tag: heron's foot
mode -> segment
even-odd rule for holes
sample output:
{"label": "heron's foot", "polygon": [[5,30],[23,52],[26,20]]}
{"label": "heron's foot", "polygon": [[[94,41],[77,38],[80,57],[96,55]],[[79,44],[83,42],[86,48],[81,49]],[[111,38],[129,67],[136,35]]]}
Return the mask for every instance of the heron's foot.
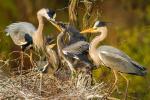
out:
{"label": "heron's foot", "polygon": [[33,71],[41,73],[46,73],[47,71],[47,67],[37,67],[33,69]]}
{"label": "heron's foot", "polygon": [[110,87],[107,91],[107,92],[109,95],[110,96],[117,88],[117,86],[113,87]]}
{"label": "heron's foot", "polygon": [[114,88],[110,88],[106,91],[106,95],[105,93],[104,96],[103,95],[102,100],[108,100],[108,97],[111,96],[112,92],[113,94]]}

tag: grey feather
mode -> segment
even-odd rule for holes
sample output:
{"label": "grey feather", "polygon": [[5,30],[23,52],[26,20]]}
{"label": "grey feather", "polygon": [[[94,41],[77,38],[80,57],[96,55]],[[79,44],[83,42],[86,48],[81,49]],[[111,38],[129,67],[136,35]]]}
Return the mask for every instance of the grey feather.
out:
{"label": "grey feather", "polygon": [[74,30],[68,31],[70,41],[69,44],[72,44],[77,42],[78,41],[86,41],[86,39],[83,35],[79,34],[81,33],[79,32],[75,29],[73,29],[70,25],[69,29],[70,28]]}
{"label": "grey feather", "polygon": [[89,61],[87,54],[88,56],[89,44],[89,43],[85,41],[80,41],[75,43],[74,43],[64,48],[63,48],[62,52],[66,55],[72,58],[74,58],[81,61],[82,62],[87,66],[90,67],[94,66],[93,65],[90,60]]}
{"label": "grey feather", "polygon": [[32,36],[36,30],[36,29],[31,23],[25,22],[19,22],[17,23],[13,23],[6,27],[5,31],[7,34],[5,35],[10,35],[10,36],[15,44],[18,45],[23,45],[27,43],[27,42],[24,37],[26,33],[27,34],[29,34],[32,38]]}
{"label": "grey feather", "polygon": [[60,25],[62,29],[66,31],[65,32],[66,34],[64,35],[68,35],[68,43],[65,44],[67,45],[63,47],[61,51],[62,51],[63,54],[71,58],[75,58],[75,59],[79,60],[88,66],[88,67],[92,65],[91,61],[89,61],[87,54],[88,54],[87,52],[89,49],[89,44],[90,43],[86,42],[86,38],[81,34],[80,33],[76,28],[68,24],[66,24],[59,22]]}
{"label": "grey feather", "polygon": [[104,46],[100,46],[98,49],[101,51],[105,51],[114,53],[114,54],[122,56],[124,58],[132,60],[131,59],[131,58],[123,52],[120,50],[116,48],[111,46],[103,45]]}
{"label": "grey feather", "polygon": [[86,38],[82,35],[80,34],[79,30],[78,30],[74,27],[68,24],[69,23],[64,23],[60,22],[58,23],[63,27],[61,28],[65,29],[69,37],[69,43],[67,44],[72,44],[77,42],[80,41],[86,41]]}
{"label": "grey feather", "polygon": [[80,41],[78,42],[77,42],[68,46],[64,48],[63,49],[63,53],[65,54],[69,53],[75,55],[83,54],[83,52],[88,51],[89,47],[89,43],[85,41]]}
{"label": "grey feather", "polygon": [[144,67],[143,67],[136,62],[134,61],[127,55],[123,52],[118,49],[115,48],[110,46],[100,46],[97,50],[97,51],[99,55],[99,56],[105,65],[115,70],[126,73],[138,75],[143,76],[145,73],[146,68],[145,70]]}

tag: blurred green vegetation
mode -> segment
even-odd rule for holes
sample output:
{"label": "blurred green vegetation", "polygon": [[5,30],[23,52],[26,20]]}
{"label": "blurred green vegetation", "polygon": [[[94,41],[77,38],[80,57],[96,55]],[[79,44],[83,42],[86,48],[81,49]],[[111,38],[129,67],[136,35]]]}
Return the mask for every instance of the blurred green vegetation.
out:
{"label": "blurred green vegetation", "polygon": [[[109,28],[109,35],[108,37],[103,44],[108,44],[118,48],[122,50],[135,60],[147,68],[148,74],[145,78],[141,77],[129,75],[127,75],[130,81],[129,92],[129,96],[131,96],[131,100],[135,99],[138,100],[150,100],[150,64],[149,66],[150,58],[150,0],[135,0],[137,1],[131,0],[97,0],[93,9],[92,14],[91,12],[92,17],[96,17],[94,13],[98,10],[100,14],[100,15],[99,19],[111,22],[112,24],[108,26]],[[11,37],[6,37],[4,31],[5,27],[11,23],[21,21],[27,21],[33,23],[37,28],[38,22],[37,24],[36,13],[40,8],[51,8],[55,10],[58,9],[68,6],[68,4],[69,0],[21,0],[23,1],[17,0],[0,0],[0,59],[4,59],[10,51],[17,49],[17,47],[13,44],[11,39],[9,38]],[[57,15],[57,20],[61,20],[66,22],[69,20],[68,17],[68,12],[67,8],[62,10],[58,10],[56,11]],[[50,34],[56,37],[58,33],[54,27],[47,22],[45,20],[45,26],[44,33],[46,34]],[[85,11],[84,12],[85,6],[81,3],[79,3],[79,18],[81,19]],[[119,88],[122,91],[126,90],[125,89],[125,84],[124,80],[119,80]],[[99,75],[98,75],[101,71],[98,72],[96,72],[95,76],[98,80],[99,79]],[[82,21],[78,21],[81,22],[80,26],[82,26]]]}

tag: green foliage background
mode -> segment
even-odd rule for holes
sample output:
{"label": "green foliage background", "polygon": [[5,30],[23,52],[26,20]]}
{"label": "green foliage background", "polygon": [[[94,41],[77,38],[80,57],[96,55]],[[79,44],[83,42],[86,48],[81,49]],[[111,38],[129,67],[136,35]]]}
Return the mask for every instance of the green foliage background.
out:
{"label": "green foliage background", "polygon": [[[92,12],[91,16],[96,17],[93,13],[98,9],[98,10],[100,14],[100,20],[104,20],[113,23],[107,27],[109,27],[109,35],[105,42],[102,44],[108,44],[116,47],[122,50],[134,59],[147,68],[148,75],[144,78],[136,76],[128,75],[126,76],[130,79],[129,94],[131,100],[150,100],[150,64],[149,66],[150,60],[150,0],[97,0],[95,4],[96,4],[95,8],[93,9],[96,10]],[[37,24],[36,13],[38,9],[45,7],[43,8],[48,8],[59,9],[68,6],[68,0],[0,0],[0,59],[5,59],[6,55],[13,50],[15,50],[19,48],[13,44],[11,39],[9,38],[11,37],[6,37],[4,31],[5,27],[11,23],[21,21],[27,21],[33,23],[37,28],[38,22]],[[57,10],[57,20],[61,20],[67,22],[68,20],[68,11],[69,10],[66,9],[62,10]],[[52,36],[56,37],[58,33],[54,27],[47,22],[45,21],[46,25],[45,26],[44,33],[54,35]],[[125,86],[125,82],[121,79],[119,82],[119,88],[123,91]],[[84,12],[84,6],[81,2],[79,5],[80,12]],[[98,71],[99,72],[95,72],[95,76],[98,80],[100,76],[99,77],[100,72]],[[83,13],[79,13],[79,17],[83,17]],[[82,26],[82,24],[79,25]]]}

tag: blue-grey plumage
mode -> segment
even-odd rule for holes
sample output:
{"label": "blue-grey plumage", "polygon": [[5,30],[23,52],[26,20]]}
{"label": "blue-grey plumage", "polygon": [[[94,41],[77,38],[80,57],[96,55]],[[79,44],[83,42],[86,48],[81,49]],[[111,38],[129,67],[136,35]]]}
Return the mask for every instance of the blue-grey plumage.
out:
{"label": "blue-grey plumage", "polygon": [[35,48],[42,49],[44,48],[44,40],[42,32],[43,30],[44,25],[43,18],[45,18],[49,20],[49,19],[53,19],[56,15],[54,11],[52,10],[47,9],[43,8],[44,9],[40,9],[37,13],[37,16],[39,24],[38,28],[36,29],[32,24],[27,22],[23,22],[13,23],[8,26],[7,27],[5,30],[7,33],[8,36],[9,34],[15,44],[20,46],[24,46],[22,47],[26,48],[24,47],[29,45],[27,44],[33,43]]}
{"label": "blue-grey plumage", "polygon": [[69,53],[73,55],[77,55],[82,54],[85,52],[87,52],[89,47],[89,43],[84,41],[80,41],[78,42],[77,42],[68,46],[64,47],[62,51],[63,51],[64,54],[68,54]]}
{"label": "blue-grey plumage", "polygon": [[106,66],[112,69],[115,77],[115,80],[112,86],[109,90],[108,94],[110,94],[112,93],[114,88],[116,84],[118,79],[117,76],[116,71],[121,72],[120,74],[126,81],[127,87],[126,85],[125,99],[123,100],[126,100],[127,96],[129,82],[128,80],[122,73],[126,73],[131,74],[142,76],[146,75],[146,68],[143,67],[135,61],[134,61],[126,54],[120,50],[116,48],[109,46],[100,46],[98,47],[99,42],[103,41],[107,36],[107,29],[106,24],[107,23],[98,21],[94,24],[93,28],[88,29],[81,32],[82,33],[100,33],[100,35],[96,36],[91,42],[89,48],[89,54],[92,59],[97,66],[102,65]]}
{"label": "blue-grey plumage", "polygon": [[74,27],[68,24],[65,24],[65,28],[67,33],[69,37],[69,41],[68,45],[75,43],[79,41],[84,41],[85,43],[86,39],[82,34],[80,34],[79,30],[78,30]]}
{"label": "blue-grey plumage", "polygon": [[86,41],[86,38],[81,34],[80,34],[79,30],[78,30],[74,27],[68,24],[69,23],[64,23],[59,21],[55,21],[55,18],[54,20],[50,19],[49,21],[60,31],[62,31],[60,32],[64,31],[68,34],[69,40],[68,45],[71,44],[72,44],[79,41]]}
{"label": "blue-grey plumage", "polygon": [[57,37],[57,44],[58,56],[64,60],[68,65],[68,66],[70,69],[72,73],[72,75],[75,71],[75,70],[72,63],[71,62],[64,54],[62,50],[64,47],[64,45],[62,41],[63,39],[64,34],[65,36],[65,32],[61,32]]}
{"label": "blue-grey plumage", "polygon": [[62,49],[62,52],[69,57],[72,58],[79,60],[85,64],[89,67],[92,67],[93,65],[89,59],[88,58],[88,53],[89,43],[84,41],[79,41],[77,42],[67,46]]}
{"label": "blue-grey plumage", "polygon": [[97,48],[97,47],[99,43],[100,42],[106,38],[107,34],[107,29],[106,24],[107,23],[98,21],[94,24],[93,28],[92,28],[85,30],[82,32],[80,33],[99,33],[97,32],[101,33],[101,34],[97,36],[91,41],[89,49],[89,53],[91,57],[97,66],[100,65],[104,65],[112,69],[120,72],[127,73],[131,74],[138,75],[142,76],[146,74],[146,69],[136,62],[132,60],[129,56],[120,50],[116,48],[109,46],[101,46]]}
{"label": "blue-grey plumage", "polygon": [[86,65],[86,67],[90,68],[91,71],[91,69],[94,65],[92,63],[88,58],[89,43],[87,42],[85,37],[81,34],[80,34],[79,30],[78,30],[74,27],[68,24],[67,23],[65,28],[67,33],[69,37],[69,41],[67,47],[66,45],[64,49],[63,47],[63,53],[68,56],[72,58],[74,58],[81,61],[82,62]]}
{"label": "blue-grey plumage", "polygon": [[5,29],[5,33],[6,32],[8,36],[9,34],[11,38],[15,44],[20,46],[24,46],[28,44],[30,44],[28,45],[32,44],[33,40],[32,42],[32,36],[36,30],[36,29],[31,23],[25,22],[20,22],[16,23],[13,23],[6,27],[8,28]]}
{"label": "blue-grey plumage", "polygon": [[146,74],[146,69],[136,62],[131,59],[130,57],[120,50],[110,46],[100,46],[97,50],[97,54],[99,54],[99,56],[105,65],[117,71],[130,74],[138,75],[142,76]]}
{"label": "blue-grey plumage", "polygon": [[[70,25],[65,23],[54,21],[50,20],[51,23],[55,26],[61,31],[65,31],[65,33],[63,35],[67,34],[69,38],[68,43],[65,43],[65,44],[62,50],[62,53],[65,53],[63,54],[72,58],[78,59],[79,61],[79,59],[84,62],[87,63],[89,63],[89,65],[92,65],[90,61],[88,60],[87,53],[84,53],[88,51],[89,47],[89,43],[87,42],[85,37],[81,34],[80,33],[77,29]],[[83,55],[84,57],[81,56]]]}

